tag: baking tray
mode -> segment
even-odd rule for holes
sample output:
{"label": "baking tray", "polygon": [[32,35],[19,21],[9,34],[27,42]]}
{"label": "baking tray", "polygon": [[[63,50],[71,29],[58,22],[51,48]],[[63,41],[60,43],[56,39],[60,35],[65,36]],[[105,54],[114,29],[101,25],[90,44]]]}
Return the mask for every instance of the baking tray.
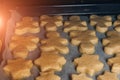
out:
{"label": "baking tray", "polygon": [[[5,7],[7,5],[10,7],[6,7],[4,8],[8,11],[5,12],[10,12],[10,18],[7,24],[7,27],[15,26],[15,22],[18,21],[21,16],[30,16],[35,17],[35,20],[39,20],[38,17],[39,16],[44,14],[51,15],[62,15],[64,16],[64,20],[68,20],[68,17],[71,15],[80,15],[82,19],[82,20],[86,20],[89,24],[89,15],[92,14],[107,15],[111,15],[113,18],[113,22],[116,18],[116,15],[120,13],[120,8],[119,10],[120,5],[120,1],[118,1],[118,0],[113,3],[112,4],[113,0],[107,1],[109,0],[106,0],[105,4],[102,3],[105,1],[101,2],[101,0],[98,0],[98,3],[95,2],[97,1],[90,2],[89,0],[85,0],[89,2],[79,1],[78,0],[75,2],[72,0],[69,2],[65,0],[64,2],[63,0],[58,4],[52,3],[46,4],[46,2],[44,2],[44,6],[39,4],[43,4],[43,3],[37,3],[36,1],[30,2],[30,0],[27,4],[27,2],[14,0],[10,2],[9,0],[7,1],[9,2],[3,2]],[[81,56],[81,55],[78,50],[78,47],[74,46],[70,43],[69,44],[68,46],[70,50],[69,54],[65,55],[62,55],[66,58],[67,62],[64,66],[62,71],[61,72],[57,72],[55,73],[61,77],[61,80],[71,80],[71,79],[70,75],[76,73],[75,67],[73,63],[72,63],[74,59]],[[103,41],[101,40],[107,36],[98,32],[96,32],[98,39],[99,37],[99,42],[96,46],[96,52],[94,52],[100,56],[100,59],[105,65],[103,70],[95,75],[94,77],[91,77],[95,80],[96,80],[96,77],[100,74],[102,74],[104,70],[106,70],[110,71],[110,67],[107,65],[106,60],[111,57],[114,57],[112,56],[108,56],[104,53],[101,41]],[[3,55],[3,59],[2,63],[0,67],[0,80],[9,80],[6,76],[2,69],[5,64],[6,64],[6,60],[12,58],[8,56],[10,55],[4,55],[9,53],[7,52],[8,46],[8,44],[10,36],[10,34],[6,34],[5,45],[5,49]],[[63,32],[63,27],[60,27],[58,30],[62,37],[67,38],[69,41],[70,42],[70,38],[67,34]],[[28,80],[34,80],[35,76],[38,75],[38,71],[35,66],[35,68],[33,71],[33,76],[27,79]],[[95,29],[88,24],[88,28],[92,30],[94,30]],[[41,35],[41,34],[43,35],[44,33],[44,29],[41,30],[43,31],[39,34]],[[109,30],[113,30],[113,27],[110,27]],[[34,57],[36,58],[30,58],[33,60],[38,57]],[[44,36],[40,36],[41,37],[45,38],[44,37]],[[36,0],[39,1],[41,0]],[[24,5],[22,4],[25,3]],[[24,0],[26,1],[28,0]],[[17,2],[14,2],[15,1]],[[110,3],[107,3],[108,2]]]}
{"label": "baking tray", "polygon": [[[20,20],[21,16],[22,17],[24,16],[22,15],[16,11],[11,11],[11,17],[8,22],[7,25],[8,26],[7,31],[8,31],[6,35],[5,44],[5,50],[3,54],[3,59],[5,60],[3,60],[1,65],[0,68],[0,80],[11,80],[7,78],[9,77],[6,77],[6,76],[3,70],[3,66],[6,64],[6,60],[11,59],[12,59],[12,56],[11,58],[9,54],[10,52],[8,50],[8,46],[12,32],[14,31],[15,23]],[[67,61],[67,62],[63,67],[62,71],[58,72],[55,73],[61,77],[61,80],[71,80],[71,79],[70,75],[76,73],[75,67],[73,63],[73,60],[76,58],[81,56],[81,53],[79,53],[78,48],[77,46],[74,46],[70,43],[69,44],[68,46],[70,51],[69,54],[65,55],[61,55],[64,56]],[[114,56],[109,56],[104,53],[102,44],[101,40],[102,42],[102,39],[106,37],[106,35],[98,32],[96,32],[97,36],[99,39],[99,41],[97,45],[96,44],[96,49],[95,54],[98,54],[100,57],[100,62],[101,60],[104,64],[105,65],[102,71],[101,71],[91,78],[93,78],[93,80],[96,80],[96,77],[100,74],[102,74],[105,70],[110,71],[110,67],[107,65],[106,60],[111,57],[112,57]],[[32,70],[32,76],[29,78],[25,80],[35,80],[35,78],[39,73],[39,71],[35,65],[34,68]],[[58,32],[59,32],[61,36],[69,40],[69,42],[70,42],[70,38],[68,34],[63,32],[63,28],[65,27],[61,26],[63,27],[58,28]],[[82,16],[84,15],[80,15],[82,20],[88,21],[86,22],[89,23],[89,17],[88,15]],[[44,37],[45,39],[45,35],[44,35],[45,33],[43,27],[40,34],[38,34],[39,37],[43,39]],[[34,60],[38,57],[39,57],[39,53],[40,53],[38,50],[37,54],[35,51],[36,55],[35,57],[29,57],[29,59]],[[63,18],[64,16],[64,21],[68,20],[68,17],[71,15],[64,15]],[[88,28],[91,30],[96,30],[93,27],[88,24]],[[39,21],[39,17],[40,15],[38,16],[34,16],[34,19],[38,21]],[[113,19],[113,22],[116,18],[116,15],[111,15]],[[111,27],[110,26],[109,31],[113,30],[113,27]]]}

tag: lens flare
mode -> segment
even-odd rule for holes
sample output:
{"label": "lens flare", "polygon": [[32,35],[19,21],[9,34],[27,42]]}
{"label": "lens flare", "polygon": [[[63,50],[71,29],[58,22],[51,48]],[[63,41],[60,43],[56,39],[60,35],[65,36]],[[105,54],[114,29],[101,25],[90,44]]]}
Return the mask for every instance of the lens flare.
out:
{"label": "lens flare", "polygon": [[2,18],[0,16],[0,28],[2,25]]}

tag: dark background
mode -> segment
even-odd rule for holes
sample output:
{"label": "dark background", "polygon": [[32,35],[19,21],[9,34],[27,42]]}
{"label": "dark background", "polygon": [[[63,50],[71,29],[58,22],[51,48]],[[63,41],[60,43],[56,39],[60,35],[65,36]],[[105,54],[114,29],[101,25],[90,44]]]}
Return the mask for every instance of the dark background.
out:
{"label": "dark background", "polygon": [[73,4],[98,4],[111,3],[120,3],[120,0],[3,0],[3,2],[7,5],[5,6],[11,5],[11,6],[15,5],[20,6],[20,5],[25,6],[23,5],[28,5],[32,6],[33,4],[33,6],[42,5],[64,5],[68,4],[66,5],[70,4],[68,5]]}

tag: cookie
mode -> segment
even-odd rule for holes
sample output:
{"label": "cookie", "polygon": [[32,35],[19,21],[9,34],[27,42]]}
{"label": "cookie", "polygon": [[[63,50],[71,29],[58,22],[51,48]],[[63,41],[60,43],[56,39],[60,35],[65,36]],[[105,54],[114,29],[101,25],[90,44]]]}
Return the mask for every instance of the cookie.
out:
{"label": "cookie", "polygon": [[113,25],[115,28],[114,29],[119,32],[120,32],[120,15],[118,15],[117,19],[114,23]]}
{"label": "cookie", "polygon": [[70,21],[65,21],[64,25],[65,29],[64,27],[64,32],[68,33],[68,32],[76,30],[83,31],[87,30],[88,29],[86,21],[81,21],[79,16],[71,16],[69,20]]}
{"label": "cookie", "polygon": [[85,54],[83,55],[79,58],[76,58],[74,61],[74,63],[76,67],[77,72],[79,73],[83,73],[87,74],[91,76],[95,75],[95,73],[99,72],[103,69],[104,65],[99,59],[99,56],[97,55],[89,55]]}
{"label": "cookie", "polygon": [[108,29],[111,25],[112,27],[112,17],[110,16],[103,16],[91,15],[90,18],[90,25],[94,27],[96,27],[96,29],[98,32],[105,33]]}
{"label": "cookie", "polygon": [[39,77],[36,78],[36,80],[61,80],[61,78],[59,76],[55,75],[53,71],[50,71],[46,72],[41,72]]}
{"label": "cookie", "polygon": [[72,80],[94,80],[91,78],[87,77],[87,75],[83,73],[79,74],[78,75],[76,74],[72,74]]}
{"label": "cookie", "polygon": [[108,63],[111,68],[112,66],[111,71],[115,73],[120,74],[120,54],[118,54],[113,58],[108,59]]}
{"label": "cookie", "polygon": [[9,48],[11,52],[12,50],[13,57],[16,58],[26,58],[29,52],[35,50],[37,47],[37,43],[39,42],[39,38],[35,36],[31,36],[33,35],[29,36],[13,36],[10,43],[9,44]]}
{"label": "cookie", "polygon": [[17,60],[8,60],[7,62],[7,66],[6,64],[4,68],[3,68],[6,74],[10,76],[11,75],[13,80],[20,80],[28,77],[31,76],[31,70],[33,66],[33,64],[31,60],[19,59],[15,59]]}
{"label": "cookie", "polygon": [[97,80],[119,80],[116,74],[114,73],[110,73],[112,72],[104,71],[106,72],[102,75],[99,75],[97,78]]}
{"label": "cookie", "polygon": [[42,15],[40,18],[40,26],[43,26],[41,27],[45,26],[46,31],[56,31],[57,29],[57,27],[59,27],[63,25],[63,17],[61,16],[53,16],[53,17],[45,15]]}
{"label": "cookie", "polygon": [[70,32],[71,42],[72,44],[77,46],[80,45],[79,49],[80,53],[87,54],[93,54],[95,51],[95,44],[99,43],[98,42],[98,37],[97,39],[95,31],[91,30],[88,30],[84,31],[72,31]]}
{"label": "cookie", "polygon": [[40,46],[41,51],[50,51],[57,50],[60,52],[58,53],[65,54],[69,53],[69,48],[67,47],[68,43],[68,40],[64,38],[60,37],[59,33],[57,32],[49,32],[46,34],[47,38],[42,40],[41,41],[41,48]]}
{"label": "cookie", "polygon": [[32,17],[24,17],[22,20],[22,21],[16,23],[15,34],[18,35],[23,35],[27,33],[31,33],[36,34],[34,33],[39,33],[40,31],[39,23],[36,21],[34,21]]}
{"label": "cookie", "polygon": [[49,53],[51,52],[47,52],[45,53],[41,53],[41,56],[37,59],[36,59],[34,63],[39,67],[42,72],[51,70],[56,71],[61,71],[63,66],[66,62],[65,58],[62,56],[58,54],[55,53],[57,52],[53,53],[55,52]]}
{"label": "cookie", "polygon": [[81,21],[80,16],[70,16],[69,19],[71,21],[80,21],[80,19]]}
{"label": "cookie", "polygon": [[118,32],[114,31],[109,31],[107,34],[107,38],[104,38],[102,42],[103,46],[104,46],[104,50],[106,54],[111,55],[115,54],[120,53],[120,34]]}

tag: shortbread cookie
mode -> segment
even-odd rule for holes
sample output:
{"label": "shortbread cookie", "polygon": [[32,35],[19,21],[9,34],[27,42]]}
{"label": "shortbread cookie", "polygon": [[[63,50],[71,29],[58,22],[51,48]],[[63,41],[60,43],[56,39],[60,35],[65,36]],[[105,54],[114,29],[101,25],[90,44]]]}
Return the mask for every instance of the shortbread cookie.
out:
{"label": "shortbread cookie", "polygon": [[97,80],[119,80],[117,76],[117,74],[106,71],[105,72],[104,74],[97,77]]}
{"label": "shortbread cookie", "polygon": [[7,61],[7,65],[3,68],[7,75],[12,76],[13,80],[20,80],[28,77],[31,76],[31,70],[33,66],[33,64],[31,60],[17,59],[15,60],[9,60]]}
{"label": "shortbread cookie", "polygon": [[120,32],[120,16],[119,14],[116,21],[115,21],[113,25],[114,25],[116,31]]}
{"label": "shortbread cookie", "polygon": [[35,50],[37,47],[37,43],[39,42],[39,38],[35,36],[13,36],[9,45],[10,52],[11,50],[14,57],[15,58],[26,58],[29,52]]}
{"label": "shortbread cookie", "polygon": [[80,19],[81,21],[80,16],[70,16],[69,19],[71,21],[80,21]]}
{"label": "shortbread cookie", "polygon": [[42,72],[51,70],[56,71],[61,71],[63,66],[66,62],[65,58],[60,55],[53,52],[54,53],[47,52],[49,53],[41,53],[41,56],[37,59],[35,60],[35,64],[39,67]]}
{"label": "shortbread cookie", "polygon": [[108,29],[111,25],[112,27],[112,17],[110,16],[103,16],[91,15],[90,18],[90,25],[94,27],[96,27],[96,29],[98,32],[105,33]]}
{"label": "shortbread cookie", "polygon": [[41,72],[39,77],[36,78],[36,80],[61,80],[61,78],[59,76],[55,75],[53,71],[50,71],[46,72]]}
{"label": "shortbread cookie", "polygon": [[87,77],[87,75],[83,73],[79,74],[78,75],[76,74],[72,74],[72,80],[94,80],[91,78]]}
{"label": "shortbread cookie", "polygon": [[57,50],[60,52],[58,53],[65,54],[69,53],[69,48],[67,47],[68,41],[67,39],[60,37],[59,33],[55,32],[49,32],[46,34],[47,38],[48,39],[45,39],[41,40],[41,45],[40,49],[43,51],[50,51]]}
{"label": "shortbread cookie", "polygon": [[32,17],[24,17],[22,20],[22,21],[16,23],[15,34],[20,35],[26,34],[27,33],[39,33],[40,31],[39,23],[36,21],[34,21]]}
{"label": "shortbread cookie", "polygon": [[108,59],[108,63],[110,67],[111,65],[111,68],[112,66],[111,71],[115,73],[120,74],[120,53],[118,54],[113,58]]}
{"label": "shortbread cookie", "polygon": [[93,54],[95,51],[95,44],[99,43],[98,42],[98,37],[97,39],[95,31],[91,30],[88,30],[84,31],[74,31],[70,32],[71,42],[73,45],[80,45],[79,51],[84,54]]}
{"label": "shortbread cookie", "polygon": [[120,53],[120,34],[118,32],[114,31],[109,31],[107,34],[107,38],[104,38],[102,43],[103,43],[105,53],[109,55],[111,55],[115,54]]}
{"label": "shortbread cookie", "polygon": [[120,15],[119,16],[118,14],[117,19],[120,19]]}
{"label": "shortbread cookie", "polygon": [[85,73],[91,76],[96,75],[94,74],[102,70],[104,66],[104,64],[99,60],[99,56],[97,55],[91,55],[83,54],[82,57],[78,58],[77,57],[74,61],[75,66],[76,64],[76,69],[78,73]]}
{"label": "shortbread cookie", "polygon": [[64,31],[65,32],[67,33],[68,32],[75,30],[84,31],[88,29],[86,21],[81,21],[79,16],[71,16],[69,21],[65,21],[64,26],[65,26]]}
{"label": "shortbread cookie", "polygon": [[56,31],[57,29],[57,27],[59,27],[63,25],[63,17],[61,16],[55,16],[51,17],[46,15],[42,15],[40,18],[40,22],[41,20],[40,24],[41,26],[45,26],[45,29],[48,31]]}

